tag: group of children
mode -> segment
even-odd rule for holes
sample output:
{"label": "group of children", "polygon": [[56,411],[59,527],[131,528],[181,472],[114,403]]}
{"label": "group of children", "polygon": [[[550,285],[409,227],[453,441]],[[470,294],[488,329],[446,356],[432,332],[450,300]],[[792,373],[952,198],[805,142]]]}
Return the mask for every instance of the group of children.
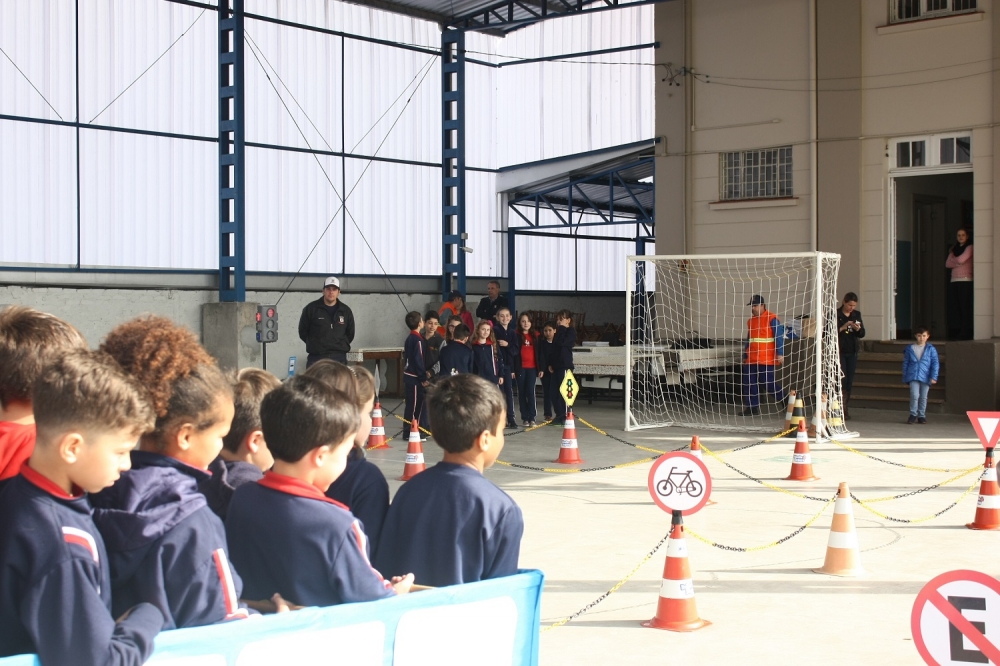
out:
{"label": "group of children", "polygon": [[442,586],[513,574],[517,568],[524,519],[513,500],[481,475],[496,459],[504,445],[505,404],[493,385],[468,372],[446,377],[430,388],[427,414],[445,459],[408,482],[390,505],[385,476],[363,456],[374,398],[374,379],[365,369],[323,360],[283,383],[261,370],[245,370],[234,377],[223,373],[191,332],[162,317],[144,317],[119,325],[94,352],[70,324],[30,308],[10,307],[0,312],[0,617],[0,656],[37,652],[43,664],[140,664],[149,657],[158,631],[246,618],[255,613],[378,599],[408,592],[415,584]]}
{"label": "group of children", "polygon": [[558,311],[555,322],[545,322],[540,336],[528,314],[522,314],[514,328],[510,310],[505,307],[498,310],[495,320],[480,320],[472,332],[460,318],[454,316],[448,320],[444,338],[439,334],[438,315],[432,311],[423,317],[415,310],[405,316],[405,323],[410,332],[404,343],[405,420],[408,424],[415,418],[426,428],[430,409],[424,408],[426,390],[438,379],[464,374],[478,375],[498,388],[506,403],[506,429],[518,428],[515,416],[513,386],[517,386],[521,420],[525,428],[535,426],[537,415],[536,383],[541,379],[545,421],[565,422],[567,408],[559,390],[567,370],[573,370],[573,347],[576,341],[576,333],[572,323],[572,313],[568,310]]}

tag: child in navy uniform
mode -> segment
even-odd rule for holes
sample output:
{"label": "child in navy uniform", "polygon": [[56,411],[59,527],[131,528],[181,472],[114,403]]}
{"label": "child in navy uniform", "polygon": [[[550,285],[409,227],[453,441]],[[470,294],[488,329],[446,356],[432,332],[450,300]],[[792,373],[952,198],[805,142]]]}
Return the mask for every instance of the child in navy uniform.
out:
{"label": "child in navy uniform", "polygon": [[360,424],[354,439],[354,445],[348,455],[346,469],[327,489],[326,496],[348,507],[352,514],[360,520],[368,540],[370,558],[377,545],[377,539],[389,505],[389,487],[384,475],[378,467],[366,459],[364,448],[371,430],[371,415],[374,405],[374,377],[362,366],[346,366],[324,359],[311,367],[305,374],[320,379],[333,388],[339,390],[358,406],[360,417]]}
{"label": "child in navy uniform", "polygon": [[404,428],[404,433],[408,431],[413,419],[418,419],[422,427],[427,427],[428,421],[424,409],[425,390],[428,382],[424,360],[424,349],[426,342],[421,332],[423,328],[423,319],[418,311],[410,311],[405,318],[405,323],[410,332],[404,343],[404,370],[405,400],[404,417],[406,424]]}
{"label": "child in navy uniform", "polygon": [[224,521],[235,488],[245,483],[258,481],[274,462],[267,447],[261,428],[259,410],[262,399],[269,392],[280,386],[280,381],[271,373],[255,368],[245,368],[239,372],[234,387],[234,416],[229,432],[223,439],[223,448],[219,456],[207,467],[212,477],[199,483],[199,489],[205,496],[212,511]]}
{"label": "child in navy uniform", "polygon": [[138,384],[124,374],[111,358],[101,353],[80,350],[67,352],[40,371],[32,394],[38,439],[29,461],[0,493],[0,617],[4,618],[0,639],[0,657],[36,652],[43,665],[106,666],[133,666],[145,662],[153,650],[153,641],[165,619],[156,607],[145,602],[132,607],[117,622],[112,614],[111,584],[105,545],[92,520],[86,493],[98,491],[112,484],[129,465],[128,453],[141,433],[153,426],[153,414]]}
{"label": "child in navy uniform", "polygon": [[365,532],[348,508],[323,494],[343,471],[361,419],[353,399],[314,376],[294,377],[264,399],[261,410],[264,433],[276,462],[259,483],[245,485],[236,490],[226,523],[231,553],[245,580],[246,598],[267,598],[276,593],[298,605],[319,606],[375,600],[410,591],[413,575],[386,580],[368,563]]}
{"label": "child in navy uniform", "polygon": [[442,380],[431,389],[428,402],[435,442],[444,449],[443,461],[417,475],[399,489],[387,515],[375,561],[377,568],[388,573],[413,572],[421,585],[445,586],[516,574],[523,527],[521,511],[511,498],[483,476],[483,471],[495,462],[504,444],[505,403],[492,384],[474,375],[460,374]]}
{"label": "child in navy uniform", "polygon": [[513,388],[517,380],[517,370],[520,360],[520,347],[516,328],[512,323],[512,313],[507,307],[501,307],[498,311],[496,317],[497,324],[493,328],[497,343],[497,347],[502,355],[505,369],[504,382],[501,387],[505,397],[507,406],[507,417],[506,428],[511,429],[517,429],[515,417],[513,394]]}
{"label": "child in navy uniform", "polygon": [[46,364],[65,351],[87,348],[86,341],[73,326],[49,314],[21,306],[9,306],[0,311],[0,481],[16,476],[33,451],[35,439],[35,431],[31,395],[32,386]]}
{"label": "child in navy uniform", "polygon": [[443,347],[440,354],[440,376],[445,377],[463,373],[473,373],[473,350],[467,345],[471,333],[469,328],[464,324],[458,324],[454,329],[452,339],[449,344]]}
{"label": "child in navy uniform", "polygon": [[556,315],[557,328],[552,342],[551,355],[548,359],[549,368],[551,372],[550,383],[551,398],[554,410],[553,424],[561,424],[565,422],[566,414],[566,405],[560,392],[560,388],[565,377],[566,371],[574,368],[572,349],[576,342],[576,332],[572,322],[572,313],[565,309],[559,311]]}
{"label": "child in navy uniform", "polygon": [[95,521],[107,546],[112,579],[113,612],[116,617],[139,602],[153,603],[165,617],[164,629],[199,626],[248,616],[238,601],[243,582],[230,566],[223,523],[209,508],[197,485],[210,477],[206,469],[220,452],[234,414],[231,385],[192,332],[162,317],[144,317],[119,325],[109,334],[101,347],[147,389],[156,417],[154,428],[141,436],[138,450],[131,453],[131,468],[113,486],[91,497]]}
{"label": "child in navy uniform", "polygon": [[503,360],[503,356],[497,349],[496,341],[491,323],[486,320],[481,320],[477,325],[475,339],[472,345],[473,357],[473,373],[486,380],[500,389],[502,396],[504,379],[507,374]]}
{"label": "child in navy uniform", "polygon": [[539,370],[538,376],[541,380],[542,384],[544,419],[548,421],[553,419],[553,409],[551,391],[551,383],[553,372],[550,367],[550,360],[553,355],[553,342],[556,330],[556,323],[551,321],[545,323],[542,332],[543,336],[536,351],[536,364]]}

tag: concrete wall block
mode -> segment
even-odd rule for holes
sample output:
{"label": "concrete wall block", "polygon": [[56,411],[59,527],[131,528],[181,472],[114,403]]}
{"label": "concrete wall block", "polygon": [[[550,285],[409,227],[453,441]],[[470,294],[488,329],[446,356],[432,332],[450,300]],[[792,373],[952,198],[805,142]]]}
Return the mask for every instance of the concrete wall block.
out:
{"label": "concrete wall block", "polygon": [[[1000,409],[1000,341],[982,341],[949,342],[947,346],[947,368],[949,379],[945,387],[946,403],[949,410],[955,413],[963,413],[970,410],[990,411]],[[977,316],[976,327],[978,333],[981,317]],[[991,318],[981,318],[987,320],[988,325],[992,324]]]}
{"label": "concrete wall block", "polygon": [[993,203],[993,184],[991,180],[990,182],[976,183],[973,186],[973,200],[974,210],[979,211],[989,211],[992,215]]}

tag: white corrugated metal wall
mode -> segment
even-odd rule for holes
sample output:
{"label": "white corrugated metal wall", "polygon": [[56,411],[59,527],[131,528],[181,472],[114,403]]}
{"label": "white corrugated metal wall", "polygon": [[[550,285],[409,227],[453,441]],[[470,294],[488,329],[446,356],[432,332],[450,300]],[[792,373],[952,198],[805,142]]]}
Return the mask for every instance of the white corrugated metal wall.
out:
{"label": "white corrugated metal wall", "polygon": [[[247,148],[247,268],[252,271],[435,275],[440,271],[440,70],[437,56],[249,19],[246,64],[248,142],[398,159],[398,163],[255,147]],[[79,132],[79,220],[77,212],[77,132],[72,128],[0,119],[0,263],[10,265],[101,266],[121,268],[213,269],[217,262],[217,153],[214,142],[87,129]],[[467,65],[467,214],[469,275],[500,275],[505,271],[494,170],[501,166],[601,148],[652,137],[653,122],[651,50],[502,68]],[[79,0],[80,122],[210,138],[217,134],[216,12],[155,0]],[[75,17],[63,0],[5,0],[0,6],[0,45],[9,58],[0,59],[0,114],[72,122],[76,117]],[[468,34],[468,57],[497,62],[652,41],[652,9],[646,7],[557,20],[518,30],[506,38]],[[247,0],[247,12],[437,50],[440,29],[432,23],[333,0]],[[608,250],[628,244],[518,239],[520,289],[620,289],[622,271],[605,261]],[[630,234],[629,228],[604,230],[594,226],[588,234]]]}

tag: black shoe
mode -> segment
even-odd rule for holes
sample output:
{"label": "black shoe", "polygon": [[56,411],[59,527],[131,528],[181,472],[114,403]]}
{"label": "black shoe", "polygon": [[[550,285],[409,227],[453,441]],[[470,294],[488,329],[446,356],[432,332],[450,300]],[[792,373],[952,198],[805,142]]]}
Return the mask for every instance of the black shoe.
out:
{"label": "black shoe", "polygon": [[917,420],[917,424],[927,424],[927,421],[925,417],[919,417]]}
{"label": "black shoe", "polygon": [[557,417],[552,419],[552,424],[557,425],[564,425],[566,420],[564,417],[562,418]]}
{"label": "black shoe", "polygon": [[905,423],[909,424],[913,424],[917,421],[917,417],[913,415],[910,415]]}
{"label": "black shoe", "polygon": [[518,429],[518,426],[516,422],[508,422],[506,425],[506,429]]}

